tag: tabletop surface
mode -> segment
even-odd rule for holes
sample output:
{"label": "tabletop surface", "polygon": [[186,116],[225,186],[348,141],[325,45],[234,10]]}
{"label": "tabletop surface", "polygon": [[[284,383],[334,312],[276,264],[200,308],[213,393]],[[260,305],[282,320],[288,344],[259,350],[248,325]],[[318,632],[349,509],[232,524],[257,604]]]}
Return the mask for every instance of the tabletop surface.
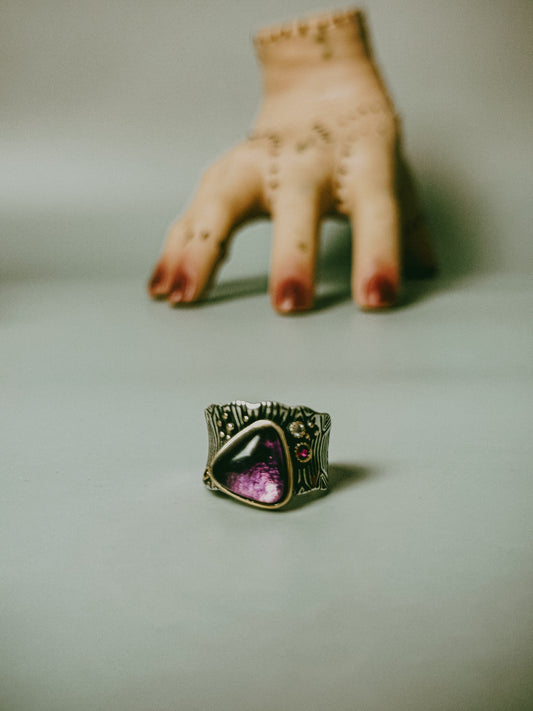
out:
{"label": "tabletop surface", "polygon": [[[472,278],[449,289],[434,287],[394,313],[368,314],[358,311],[347,297],[304,318],[282,318],[272,313],[265,293],[225,297],[195,308],[176,310],[148,300],[138,280],[10,282],[1,289],[2,387],[2,636],[3,708],[8,709],[256,709],[525,709],[532,694],[531,602],[533,330],[533,280],[499,275]],[[203,407],[236,399],[274,399],[331,413],[330,493],[291,512],[254,510],[205,489],[201,481],[208,451]]]}

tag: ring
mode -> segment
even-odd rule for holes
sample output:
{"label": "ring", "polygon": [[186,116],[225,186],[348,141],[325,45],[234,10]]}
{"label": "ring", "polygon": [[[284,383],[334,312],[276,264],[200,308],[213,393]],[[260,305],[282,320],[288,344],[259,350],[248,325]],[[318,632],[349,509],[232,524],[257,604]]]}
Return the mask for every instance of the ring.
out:
{"label": "ring", "polygon": [[224,405],[213,404],[204,410],[208,429],[209,447],[207,465],[202,479],[210,490],[218,490],[246,504],[265,509],[278,509],[286,505],[293,497],[319,490],[328,491],[328,447],[331,424],[330,414],[319,413],[305,406],[290,407],[276,402],[251,403],[243,401],[235,401]]}

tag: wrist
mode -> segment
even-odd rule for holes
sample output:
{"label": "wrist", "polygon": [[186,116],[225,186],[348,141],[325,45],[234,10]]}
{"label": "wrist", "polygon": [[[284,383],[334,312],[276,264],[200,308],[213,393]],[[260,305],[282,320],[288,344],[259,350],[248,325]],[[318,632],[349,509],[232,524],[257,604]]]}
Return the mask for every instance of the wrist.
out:
{"label": "wrist", "polygon": [[262,69],[265,95],[282,92],[301,84],[308,75],[315,85],[322,83],[329,83],[332,76],[337,81],[347,74],[359,74],[370,66],[371,55],[362,11],[354,9],[345,12],[329,13],[322,13],[288,23],[262,29],[254,36],[254,43],[258,59]]}

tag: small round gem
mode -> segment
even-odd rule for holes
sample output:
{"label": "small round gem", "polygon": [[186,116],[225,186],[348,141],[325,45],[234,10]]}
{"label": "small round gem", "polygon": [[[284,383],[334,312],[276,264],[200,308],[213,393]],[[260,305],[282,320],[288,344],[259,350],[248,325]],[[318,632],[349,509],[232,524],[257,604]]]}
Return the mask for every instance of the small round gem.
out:
{"label": "small round gem", "polygon": [[234,426],[233,423],[229,422],[226,427],[227,431],[228,432],[232,432],[234,430]]}
{"label": "small round gem", "polygon": [[307,462],[311,459],[312,455],[312,450],[309,445],[304,443],[299,443],[295,448],[295,452],[297,459],[301,462]]}
{"label": "small round gem", "polygon": [[293,421],[289,426],[289,430],[292,436],[299,438],[303,437],[306,433],[305,426],[303,422],[299,421]]}

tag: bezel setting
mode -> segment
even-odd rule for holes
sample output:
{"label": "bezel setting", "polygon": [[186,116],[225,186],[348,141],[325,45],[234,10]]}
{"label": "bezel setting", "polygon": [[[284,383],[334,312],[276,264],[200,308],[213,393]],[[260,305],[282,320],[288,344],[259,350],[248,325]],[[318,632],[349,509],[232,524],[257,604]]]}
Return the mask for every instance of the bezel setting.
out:
{"label": "bezel setting", "polygon": [[304,463],[308,462],[312,459],[313,453],[312,447],[306,442],[301,442],[294,447],[294,451],[297,458],[300,462]]}
{"label": "bezel setting", "polygon": [[331,419],[329,414],[318,412],[306,406],[289,406],[273,401],[251,402],[237,400],[224,404],[213,404],[205,409],[209,441],[208,457],[203,479],[206,488],[223,493],[240,502],[258,508],[275,510],[284,507],[294,498],[312,492],[325,493],[328,488],[328,449]]}
{"label": "bezel setting", "polygon": [[[258,508],[271,509],[281,508],[290,500],[293,494],[294,483],[292,463],[289,450],[284,433],[281,427],[271,420],[262,419],[256,421],[245,427],[222,446],[214,457],[210,465],[206,469],[204,480],[208,476],[214,487],[235,499]],[[238,448],[239,444],[255,432],[265,431],[267,429],[274,429],[280,440],[282,448],[282,453],[287,474],[287,490],[284,496],[280,501],[272,503],[264,503],[236,493],[225,486],[215,477],[214,470],[218,462],[234,449]]]}

